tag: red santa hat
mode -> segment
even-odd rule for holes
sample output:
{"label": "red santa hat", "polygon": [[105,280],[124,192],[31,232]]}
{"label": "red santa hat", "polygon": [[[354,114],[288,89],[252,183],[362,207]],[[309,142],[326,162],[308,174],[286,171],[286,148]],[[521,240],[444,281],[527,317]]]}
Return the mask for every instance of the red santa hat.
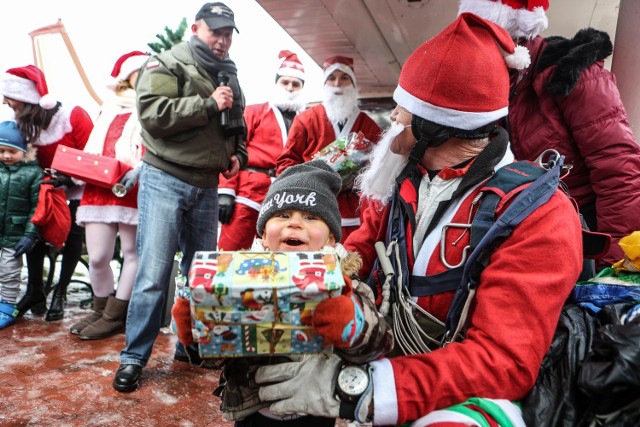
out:
{"label": "red santa hat", "polygon": [[116,80],[107,86],[113,89],[119,82],[127,80],[132,73],[139,70],[144,63],[148,59],[149,55],[140,51],[132,51],[121,56],[116,62],[110,75]]}
{"label": "red santa hat", "polygon": [[279,63],[279,67],[276,73],[276,80],[281,76],[294,77],[299,79],[304,82],[305,78],[305,71],[303,66],[301,62],[296,54],[288,50],[281,50],[278,55]]}
{"label": "red santa hat", "polygon": [[351,79],[354,86],[356,86],[356,78],[354,68],[354,62],[353,58],[337,55],[338,56],[333,56],[326,59],[323,64],[323,71],[324,81],[326,82],[327,78],[336,70],[340,70],[350,76]]}
{"label": "red santa hat", "polygon": [[545,12],[549,7],[549,0],[460,0],[458,13],[470,12],[499,25],[509,32],[512,38],[516,39],[521,38],[532,39],[544,31],[548,26],[548,20]]}
{"label": "red santa hat", "polygon": [[44,74],[40,69],[33,65],[28,65],[21,67],[8,69],[4,75],[0,86],[0,90],[3,96],[19,101],[40,106],[45,109],[53,109],[57,104],[57,100],[49,94],[46,81]]}
{"label": "red santa hat", "polygon": [[521,46],[516,46],[508,33],[502,28],[471,13],[464,13],[440,33],[417,48],[409,57],[402,68],[398,84],[393,96],[394,100],[413,114],[441,125],[467,130],[474,130],[506,116],[508,111],[509,75],[507,66],[520,69],[527,67],[531,63],[527,49]]}

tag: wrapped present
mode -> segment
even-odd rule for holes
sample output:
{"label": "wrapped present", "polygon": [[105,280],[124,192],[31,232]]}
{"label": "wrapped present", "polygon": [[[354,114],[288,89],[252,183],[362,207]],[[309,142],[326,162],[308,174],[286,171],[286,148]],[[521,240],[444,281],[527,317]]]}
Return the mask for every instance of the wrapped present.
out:
{"label": "wrapped present", "polygon": [[333,168],[340,175],[342,182],[341,190],[351,189],[355,178],[363,167],[367,166],[370,152],[373,146],[369,140],[365,138],[362,132],[352,132],[346,136],[342,137],[331,143],[313,155],[313,159],[319,159],[323,160]]}
{"label": "wrapped present", "polygon": [[124,174],[132,168],[124,163],[114,158],[88,153],[68,146],[58,145],[51,166],[51,168],[60,173],[101,187],[111,188],[118,183]]}
{"label": "wrapped present", "polygon": [[337,255],[333,252],[248,252],[238,251],[234,252],[196,252],[189,273],[189,282],[194,339],[198,344],[200,357],[230,357],[301,353],[315,353],[331,351],[331,347],[323,343],[322,338],[313,331],[311,320],[314,309],[322,300],[341,294],[344,281]]}

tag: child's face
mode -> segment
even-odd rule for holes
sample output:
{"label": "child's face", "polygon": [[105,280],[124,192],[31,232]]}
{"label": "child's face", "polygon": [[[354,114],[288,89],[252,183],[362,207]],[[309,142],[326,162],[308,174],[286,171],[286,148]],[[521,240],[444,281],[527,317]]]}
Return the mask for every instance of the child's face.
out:
{"label": "child's face", "polygon": [[324,220],[314,214],[305,211],[295,210],[287,210],[275,214],[266,223],[263,235],[263,245],[267,250],[274,251],[316,251],[322,249],[324,245],[335,246],[336,242],[327,225]]}
{"label": "child's face", "polygon": [[25,154],[23,151],[13,147],[2,145],[0,145],[0,161],[6,165],[12,165],[22,160],[23,160]]}

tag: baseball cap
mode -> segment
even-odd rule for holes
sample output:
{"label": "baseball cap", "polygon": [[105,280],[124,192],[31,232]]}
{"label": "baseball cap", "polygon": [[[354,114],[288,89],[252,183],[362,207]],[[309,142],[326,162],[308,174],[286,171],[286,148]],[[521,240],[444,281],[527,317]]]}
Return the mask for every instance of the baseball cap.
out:
{"label": "baseball cap", "polygon": [[234,12],[227,6],[224,3],[219,2],[205,3],[197,14],[195,20],[203,19],[211,30],[228,27],[233,27],[239,34],[239,31],[235,24],[234,17]]}

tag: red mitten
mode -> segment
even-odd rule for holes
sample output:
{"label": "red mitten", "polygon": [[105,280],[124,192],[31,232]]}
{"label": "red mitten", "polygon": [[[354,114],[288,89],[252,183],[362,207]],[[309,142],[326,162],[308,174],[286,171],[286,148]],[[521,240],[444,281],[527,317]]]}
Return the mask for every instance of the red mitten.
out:
{"label": "red mitten", "polygon": [[190,309],[190,300],[183,298],[177,298],[173,306],[171,311],[177,331],[176,332],[179,340],[183,345],[188,346],[194,344],[192,332],[192,323]]}
{"label": "red mitten", "polygon": [[352,288],[351,281],[346,279],[347,285],[342,295],[322,301],[315,309],[313,315],[313,326],[316,332],[322,336],[325,342],[335,345],[337,347],[348,348],[352,346],[354,341],[361,333],[365,324],[364,314],[362,308],[353,293]]}

